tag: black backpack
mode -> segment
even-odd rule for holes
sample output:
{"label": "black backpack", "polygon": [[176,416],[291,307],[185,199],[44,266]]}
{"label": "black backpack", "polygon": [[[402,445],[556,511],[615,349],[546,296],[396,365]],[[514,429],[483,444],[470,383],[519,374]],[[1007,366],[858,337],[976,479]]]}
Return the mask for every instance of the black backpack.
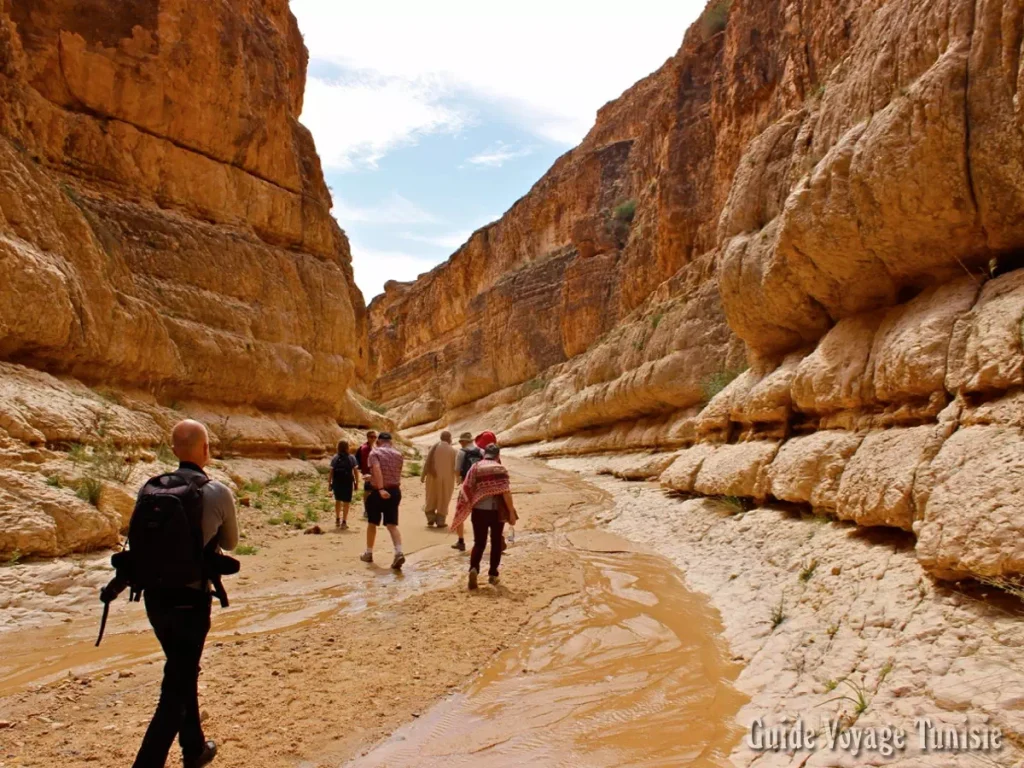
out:
{"label": "black backpack", "polygon": [[105,605],[97,647],[102,637],[110,604],[126,587],[130,588],[130,600],[139,601],[145,589],[171,589],[186,588],[198,582],[210,582],[222,606],[227,607],[228,600],[219,576],[238,571],[238,561],[216,552],[216,538],[205,547],[202,529],[202,489],[210,480],[204,476],[173,472],[151,478],[141,490],[129,524],[127,548],[112,556],[111,562],[116,572],[114,579],[101,591],[101,599]]}
{"label": "black backpack", "polygon": [[477,447],[472,447],[468,449],[464,449],[463,454],[462,462],[459,468],[460,477],[464,480],[470,469],[473,465],[483,459],[483,452]]}

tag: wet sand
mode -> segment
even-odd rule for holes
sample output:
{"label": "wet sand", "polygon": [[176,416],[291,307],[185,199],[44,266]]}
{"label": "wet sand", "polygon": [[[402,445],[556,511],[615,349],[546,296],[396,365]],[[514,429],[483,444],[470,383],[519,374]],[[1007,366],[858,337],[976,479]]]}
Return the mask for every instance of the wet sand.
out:
{"label": "wet sand", "polygon": [[[243,577],[232,582],[232,608],[216,609],[200,684],[207,734],[223,744],[217,765],[246,767],[370,765],[509,764],[525,759],[532,765],[720,765],[740,735],[731,725],[742,701],[729,682],[736,675],[717,636],[720,627],[706,601],[686,591],[669,562],[604,533],[586,531],[595,514],[610,507],[610,496],[575,475],[514,458],[511,462],[522,520],[502,568],[502,585],[468,593],[464,585],[466,558],[448,548],[454,537],[425,527],[419,508],[423,489],[416,478],[407,479],[402,524],[409,560],[402,575],[389,572],[390,544],[385,533],[378,534],[376,566],[359,563],[363,532],[309,536],[264,524],[251,510],[242,513],[248,541],[260,546],[258,554],[244,558]],[[118,601],[102,647],[92,648],[99,616],[98,606],[61,624],[0,635],[0,720],[13,724],[0,732],[0,766],[129,765],[157,696],[161,660],[140,606]]]}
{"label": "wet sand", "polygon": [[[465,691],[449,698],[410,725],[405,726],[367,756],[349,764],[354,768],[413,766],[631,766],[721,766],[739,733],[730,723],[744,700],[730,684],[739,669],[724,663],[716,618],[704,599],[686,591],[667,562],[658,556],[632,554],[618,555],[581,552],[586,586],[583,592],[561,602],[555,610],[530,626],[521,643],[499,655]],[[628,553],[632,546],[622,541],[621,550]]]}

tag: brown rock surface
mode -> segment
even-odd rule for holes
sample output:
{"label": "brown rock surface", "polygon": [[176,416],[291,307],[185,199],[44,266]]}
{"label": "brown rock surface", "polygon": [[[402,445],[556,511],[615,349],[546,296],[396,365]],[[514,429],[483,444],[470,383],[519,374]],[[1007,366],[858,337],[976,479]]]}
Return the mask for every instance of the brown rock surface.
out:
{"label": "brown rock surface", "polygon": [[[346,238],[329,216],[330,200],[308,132],[298,122],[307,56],[285,0],[238,0],[212,4],[183,0],[137,3],[116,8],[48,0],[36,3],[6,2],[0,15],[0,165],[5,181],[0,191],[0,268],[11,280],[0,294],[0,358],[106,386],[131,386],[154,393],[163,401],[184,400],[341,416],[347,405],[347,389],[364,366],[362,298],[353,285]],[[48,311],[25,312],[45,299]]]}
{"label": "brown rock surface", "polygon": [[170,425],[186,415],[208,423],[216,454],[318,455],[343,434],[339,425],[377,422],[350,392],[365,375],[365,308],[352,277],[348,242],[330,214],[331,201],[309,132],[300,123],[307,54],[286,0],[147,0],[133,3],[2,0],[0,8],[0,341],[0,552],[52,555],[114,544],[133,503],[134,489],[106,479],[96,508],[69,491],[48,484],[70,469],[44,446],[66,448],[78,443],[114,446],[126,459],[166,441]]}

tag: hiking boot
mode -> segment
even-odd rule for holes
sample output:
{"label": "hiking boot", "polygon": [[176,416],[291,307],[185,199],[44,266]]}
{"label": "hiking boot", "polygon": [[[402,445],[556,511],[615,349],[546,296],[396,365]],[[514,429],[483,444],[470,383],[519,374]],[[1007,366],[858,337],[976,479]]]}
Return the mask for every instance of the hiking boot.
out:
{"label": "hiking boot", "polygon": [[360,561],[367,563],[373,563],[373,557],[372,553],[368,552],[364,552],[360,557]]}
{"label": "hiking boot", "polygon": [[183,768],[201,768],[212,762],[217,752],[217,747],[214,741],[208,739],[205,744],[202,752],[195,756],[191,757],[183,757]]}
{"label": "hiking boot", "polygon": [[343,530],[348,530],[349,528],[347,521],[342,521],[340,525],[340,529]]}
{"label": "hiking boot", "polygon": [[406,560],[404,554],[399,553],[395,555],[395,556],[393,561],[390,568],[399,572]]}
{"label": "hiking boot", "polygon": [[477,569],[473,568],[469,570],[468,587],[470,590],[474,590],[478,588],[478,576],[479,574]]}
{"label": "hiking boot", "polygon": [[460,539],[450,547],[453,549],[459,551],[466,551],[466,546],[464,540]]}
{"label": "hiking boot", "polygon": [[496,574],[492,574],[488,576],[488,580],[489,584],[494,585],[498,585],[500,581],[500,577]]}
{"label": "hiking boot", "polygon": [[337,517],[335,523],[337,528],[340,528],[341,526],[341,520],[338,518]]}
{"label": "hiking boot", "polygon": [[429,528],[433,528],[435,524],[433,520],[429,520],[427,523],[427,527]]}

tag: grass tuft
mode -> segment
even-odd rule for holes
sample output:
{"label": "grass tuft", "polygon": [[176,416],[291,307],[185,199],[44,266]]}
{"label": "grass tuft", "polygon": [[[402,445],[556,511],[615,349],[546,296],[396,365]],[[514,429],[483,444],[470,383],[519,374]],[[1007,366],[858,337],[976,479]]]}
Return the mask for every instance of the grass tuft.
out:
{"label": "grass tuft", "polygon": [[811,559],[801,570],[799,574],[799,581],[806,583],[812,578],[815,571],[819,564],[817,559]]}
{"label": "grass tuft", "polygon": [[63,488],[62,480],[60,476],[55,474],[56,475],[51,475],[46,478],[46,485],[55,488]]}
{"label": "grass tuft", "polygon": [[15,549],[5,558],[2,564],[6,567],[10,567],[19,564],[23,557],[23,552],[19,549]]}
{"label": "grass tuft", "polygon": [[705,378],[702,383],[703,401],[705,405],[709,402],[722,391],[736,378],[746,369],[725,369]]}
{"label": "grass tuft", "polygon": [[243,556],[254,555],[260,550],[256,547],[248,544],[241,544],[234,548],[234,553]]}
{"label": "grass tuft", "polygon": [[785,611],[784,594],[780,599],[779,603],[773,608],[770,620],[772,631],[773,631],[785,621],[787,617]]}
{"label": "grass tuft", "polygon": [[422,474],[422,464],[415,462],[411,462],[408,467],[408,471],[411,476],[417,477]]}
{"label": "grass tuft", "polygon": [[98,507],[102,492],[102,484],[97,478],[91,477],[84,477],[79,480],[75,487],[75,492],[77,497],[95,507]]}
{"label": "grass tuft", "polygon": [[635,199],[630,199],[620,204],[613,209],[613,215],[616,220],[627,224],[632,222],[635,216],[637,207],[637,203]]}

